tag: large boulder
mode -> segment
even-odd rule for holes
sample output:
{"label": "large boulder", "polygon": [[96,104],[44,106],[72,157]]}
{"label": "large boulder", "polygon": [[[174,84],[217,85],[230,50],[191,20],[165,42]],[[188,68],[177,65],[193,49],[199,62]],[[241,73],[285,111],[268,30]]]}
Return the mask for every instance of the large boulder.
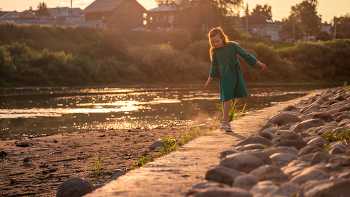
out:
{"label": "large boulder", "polygon": [[310,168],[308,168],[304,170],[299,174],[290,180],[291,183],[302,184],[310,180],[315,180],[328,179],[329,177],[328,173],[324,172],[326,171]]}
{"label": "large boulder", "polygon": [[222,151],[220,154],[220,159],[226,158],[227,156],[233,154],[237,153],[241,153],[243,152],[236,149],[227,149],[229,150]]}
{"label": "large boulder", "polygon": [[251,175],[244,175],[236,177],[235,181],[234,179],[233,187],[243,188],[244,189],[249,190],[253,187],[258,183],[258,179],[255,176]]}
{"label": "large boulder", "polygon": [[250,175],[252,175],[256,177],[259,181],[271,179],[277,179],[285,177],[285,175],[282,170],[278,167],[274,165],[263,165],[265,166],[260,166],[260,167],[250,172]]}
{"label": "large boulder", "polygon": [[285,183],[287,184],[283,184],[278,190],[273,191],[267,194],[269,195],[266,196],[277,196],[275,197],[280,196],[288,196],[286,197],[292,196],[299,193],[301,190],[301,188],[297,185],[289,183]]}
{"label": "large boulder", "polygon": [[328,145],[330,142],[324,138],[322,137],[318,137],[316,138],[315,138],[311,140],[307,143],[309,146],[315,146],[321,148],[325,145],[324,144]]}
{"label": "large boulder", "polygon": [[86,180],[79,178],[70,178],[62,183],[59,187],[57,191],[56,197],[80,197],[85,195],[93,191],[93,184]]}
{"label": "large boulder", "polygon": [[331,113],[323,112],[316,112],[318,113],[314,113],[312,117],[313,119],[317,119],[320,118],[324,120],[326,122],[330,122],[334,120]]}
{"label": "large boulder", "polygon": [[297,159],[297,155],[296,154],[282,153],[276,153],[272,155],[271,154],[270,159],[275,162],[282,163],[289,162],[295,159]]}
{"label": "large boulder", "polygon": [[242,151],[250,150],[259,149],[263,149],[267,146],[266,145],[260,144],[246,144],[248,145],[244,145],[236,147],[237,150]]}
{"label": "large boulder", "polygon": [[286,147],[276,147],[270,148],[264,151],[263,153],[265,153],[270,156],[271,155],[275,154],[276,153],[283,153],[298,154],[299,150],[294,147],[290,147],[284,146]]}
{"label": "large boulder", "polygon": [[298,134],[293,132],[287,131],[288,132],[284,132],[283,134],[272,140],[273,144],[275,144],[281,141],[286,140],[298,140],[302,141],[304,139]]}
{"label": "large boulder", "polygon": [[314,146],[307,146],[301,149],[300,150],[297,155],[300,156],[306,155],[311,153],[320,152],[324,152],[324,150],[318,147]]}
{"label": "large boulder", "polygon": [[320,119],[313,119],[304,121],[296,124],[294,128],[291,131],[298,133],[302,132],[312,127],[316,127],[323,126],[324,124],[324,120],[319,118]]}
{"label": "large boulder", "polygon": [[290,146],[294,147],[298,149],[300,149],[308,145],[307,144],[305,141],[301,140],[284,140],[282,141],[281,141],[275,144],[274,147],[285,146]]}
{"label": "large boulder", "polygon": [[263,137],[253,136],[249,136],[251,137],[248,137],[236,145],[239,146],[250,144],[255,144],[259,143],[267,146],[271,146],[272,144],[272,142],[267,139]]}
{"label": "large boulder", "polygon": [[324,186],[324,187],[316,192],[313,196],[314,197],[344,197],[349,196],[349,190],[350,180],[347,179],[339,181],[335,182],[334,182]]}
{"label": "large boulder", "polygon": [[301,119],[299,117],[289,113],[279,113],[275,115],[268,120],[268,123],[274,124],[280,126],[287,125],[285,124],[292,123],[301,122]]}
{"label": "large boulder", "polygon": [[334,157],[335,156],[328,154],[330,153],[324,152],[317,152],[315,153],[314,153],[312,158],[310,164],[313,165],[320,163],[328,163],[330,159]]}
{"label": "large boulder", "polygon": [[235,153],[237,154],[230,155],[226,158],[224,159],[220,162],[220,166],[228,167],[229,168],[239,171],[248,173],[253,170],[265,164],[262,160],[254,156],[248,154],[240,153]]}

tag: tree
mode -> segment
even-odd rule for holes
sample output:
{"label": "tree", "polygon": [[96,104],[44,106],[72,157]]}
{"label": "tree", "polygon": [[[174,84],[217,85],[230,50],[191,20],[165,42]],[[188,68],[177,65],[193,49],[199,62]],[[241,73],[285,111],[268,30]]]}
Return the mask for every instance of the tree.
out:
{"label": "tree", "polygon": [[[283,35],[281,36],[288,38],[293,38],[293,19],[294,15],[290,15],[288,18],[284,18],[282,19],[282,23]],[[300,24],[300,22],[295,19],[294,20],[294,24],[295,40],[302,39],[304,34]]]}
{"label": "tree", "polygon": [[300,22],[300,25],[304,32],[306,33],[307,37],[316,35],[320,32],[321,26],[321,15],[318,15],[316,9],[318,5],[318,1],[316,0],[305,0],[299,4],[295,5],[297,6],[292,6],[291,11],[291,15]]}
{"label": "tree", "polygon": [[253,11],[251,13],[252,16],[261,16],[267,18],[268,20],[272,20],[272,9],[270,5],[266,4],[264,6],[257,4],[255,8],[253,8]]}
{"label": "tree", "polygon": [[333,35],[332,38],[334,37],[334,27],[336,24],[336,38],[350,38],[350,15],[349,13],[343,16],[338,17],[334,17],[333,21],[333,25],[331,26],[331,30],[330,30]]}
{"label": "tree", "polygon": [[36,11],[36,15],[41,16],[51,16],[52,14],[48,8],[47,9],[47,4],[44,2],[41,3],[40,1],[39,4],[37,7],[38,10]]}
{"label": "tree", "polygon": [[326,41],[330,40],[330,36],[327,32],[323,31],[319,32],[316,36],[316,40]]}

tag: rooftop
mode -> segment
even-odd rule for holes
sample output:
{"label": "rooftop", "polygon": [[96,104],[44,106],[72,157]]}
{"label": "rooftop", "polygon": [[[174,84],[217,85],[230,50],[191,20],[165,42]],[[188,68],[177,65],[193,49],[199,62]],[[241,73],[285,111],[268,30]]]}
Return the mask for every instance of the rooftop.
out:
{"label": "rooftop", "polygon": [[87,13],[104,12],[108,12],[112,11],[116,8],[122,3],[126,0],[96,0],[87,7],[81,12],[79,12],[84,14]]}
{"label": "rooftop", "polygon": [[181,2],[177,2],[173,3],[165,4],[160,4],[159,7],[158,7],[148,10],[148,12],[165,12],[173,10],[177,10],[179,8],[177,7],[180,3]]}

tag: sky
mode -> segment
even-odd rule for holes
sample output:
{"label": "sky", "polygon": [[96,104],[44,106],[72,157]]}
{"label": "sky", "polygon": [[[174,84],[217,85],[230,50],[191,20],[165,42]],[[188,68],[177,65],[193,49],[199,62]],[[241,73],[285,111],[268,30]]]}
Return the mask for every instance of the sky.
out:
{"label": "sky", "polygon": [[[4,11],[11,11],[15,10],[21,12],[27,9],[31,6],[35,9],[39,3],[43,1],[50,7],[58,7],[56,6],[64,7],[70,7],[71,0],[0,0],[0,7]],[[323,22],[330,22],[333,17],[336,16],[338,17],[345,14],[350,13],[350,0],[319,0],[318,13],[322,15]],[[280,20],[283,18],[287,17],[290,13],[291,6],[293,6],[303,1],[301,0],[244,0],[244,4],[248,3],[250,11],[258,4],[269,4],[272,8],[272,20]],[[83,9],[93,2],[95,0],[73,0],[73,7],[79,7]],[[154,0],[138,0],[139,3],[144,6],[147,10],[153,8],[158,7]],[[243,13],[241,10],[241,14]]]}

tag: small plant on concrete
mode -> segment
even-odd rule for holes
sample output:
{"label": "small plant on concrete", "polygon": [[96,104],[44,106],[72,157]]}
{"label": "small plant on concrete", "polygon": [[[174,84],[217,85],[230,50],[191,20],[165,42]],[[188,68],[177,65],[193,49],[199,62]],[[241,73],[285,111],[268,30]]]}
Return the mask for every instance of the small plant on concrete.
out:
{"label": "small plant on concrete", "polygon": [[[229,112],[229,121],[235,120],[240,118],[244,116],[244,112],[248,111],[245,109],[247,104],[247,102],[244,104],[242,110],[239,110],[237,109],[243,105],[240,105],[240,102],[236,97],[231,104]],[[218,107],[221,112],[223,113],[223,108],[221,103],[216,105],[218,106]]]}
{"label": "small plant on concrete", "polygon": [[350,141],[350,131],[349,133],[345,133],[344,129],[340,134],[335,134],[327,133],[325,136],[325,138],[329,141],[344,141],[345,143],[349,143]]}
{"label": "small plant on concrete", "polygon": [[210,130],[203,130],[199,128],[200,127],[195,128],[192,126],[186,133],[185,131],[181,129],[180,131],[182,134],[182,139],[180,145],[183,145],[194,139],[198,137],[206,134],[207,133],[213,132],[212,131],[216,128],[214,128]]}
{"label": "small plant on concrete", "polygon": [[153,157],[152,155],[148,156],[142,156],[139,160],[135,161],[130,165],[132,166],[129,166],[128,170],[132,170],[140,167],[152,161]]}
{"label": "small plant on concrete", "polygon": [[74,142],[74,144],[69,146],[70,147],[74,149],[75,149],[75,148],[80,146],[80,143]]}
{"label": "small plant on concrete", "polygon": [[95,173],[95,178],[93,183],[96,184],[97,178],[100,174],[101,176],[101,170],[102,158],[95,156],[93,156],[94,169]]}
{"label": "small plant on concrete", "polygon": [[175,150],[179,147],[176,141],[177,140],[173,138],[173,136],[171,137],[167,137],[163,139],[164,147],[163,145],[159,151],[159,156],[161,156],[169,153]]}

